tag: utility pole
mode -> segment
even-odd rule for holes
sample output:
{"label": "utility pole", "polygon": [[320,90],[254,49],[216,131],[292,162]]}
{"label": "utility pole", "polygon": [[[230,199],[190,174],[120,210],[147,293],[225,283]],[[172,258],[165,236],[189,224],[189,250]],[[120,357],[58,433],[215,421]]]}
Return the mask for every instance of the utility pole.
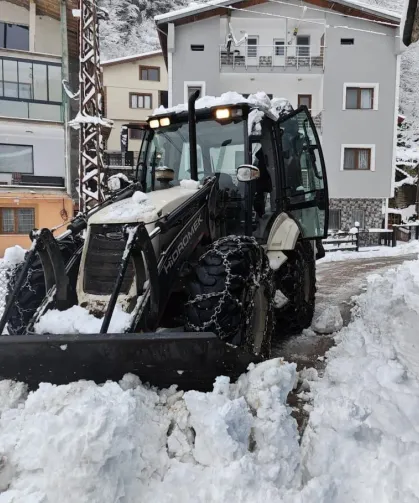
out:
{"label": "utility pole", "polygon": [[103,201],[105,185],[103,163],[104,139],[113,123],[103,118],[103,100],[104,96],[100,60],[98,14],[98,8],[95,0],[80,0],[79,42],[80,66],[79,78],[80,82],[79,97],[79,113],[71,125],[80,129],[79,150],[79,211],[83,212]]}

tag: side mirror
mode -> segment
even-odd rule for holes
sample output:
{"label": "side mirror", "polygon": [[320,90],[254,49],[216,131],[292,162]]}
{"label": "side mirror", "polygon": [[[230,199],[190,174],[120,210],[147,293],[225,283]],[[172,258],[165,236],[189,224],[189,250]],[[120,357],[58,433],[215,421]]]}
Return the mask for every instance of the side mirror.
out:
{"label": "side mirror", "polygon": [[244,164],[246,165],[242,165],[237,168],[237,180],[241,182],[248,182],[259,179],[260,177],[260,172],[258,168],[252,165],[250,165]]}

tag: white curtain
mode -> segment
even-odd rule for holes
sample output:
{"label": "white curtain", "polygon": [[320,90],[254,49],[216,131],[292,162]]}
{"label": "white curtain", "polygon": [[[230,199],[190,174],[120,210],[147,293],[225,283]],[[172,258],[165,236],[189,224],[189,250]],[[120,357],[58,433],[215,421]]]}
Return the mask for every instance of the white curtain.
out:
{"label": "white curtain", "polygon": [[361,92],[361,108],[364,109],[372,109],[372,89],[362,89]]}
{"label": "white curtain", "polygon": [[358,151],[358,168],[361,170],[368,170],[369,168],[369,150],[365,149],[363,149]]}

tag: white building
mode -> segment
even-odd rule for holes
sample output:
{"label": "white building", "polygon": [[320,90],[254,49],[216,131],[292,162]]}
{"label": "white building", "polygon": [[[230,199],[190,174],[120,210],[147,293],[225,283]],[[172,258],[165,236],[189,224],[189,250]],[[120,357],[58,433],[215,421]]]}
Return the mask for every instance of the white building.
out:
{"label": "white building", "polygon": [[68,25],[61,17],[61,1],[41,0],[0,0],[0,257],[6,248],[16,244],[27,247],[31,244],[27,234],[35,227],[51,227],[64,223],[73,216],[70,176],[70,159],[73,153],[77,160],[77,139],[72,153],[69,131],[65,125],[66,109],[62,90],[63,66],[73,65],[76,77],[78,60],[77,21],[72,18],[71,7],[77,7],[77,1],[67,2]]}
{"label": "white building", "polygon": [[[383,202],[393,195],[394,165],[398,102],[400,43],[398,16],[376,8],[367,8],[349,0],[328,1],[326,8],[319,7],[319,1],[309,0],[303,3],[295,0],[267,1],[260,0],[230,1],[219,0],[208,5],[197,5],[155,17],[168,70],[169,88],[169,104],[185,102],[190,92],[199,87],[205,95],[216,95],[233,90],[246,95],[260,90],[277,97],[287,97],[295,108],[306,104],[311,110],[320,133],[326,161],[331,201],[330,228],[349,228],[358,220],[362,227],[381,227],[383,222]],[[233,39],[229,51],[227,41]]]}

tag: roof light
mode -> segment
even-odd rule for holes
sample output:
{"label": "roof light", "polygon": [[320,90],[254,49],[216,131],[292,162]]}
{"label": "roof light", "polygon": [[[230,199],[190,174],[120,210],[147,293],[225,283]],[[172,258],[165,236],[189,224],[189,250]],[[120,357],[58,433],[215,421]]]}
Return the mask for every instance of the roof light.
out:
{"label": "roof light", "polygon": [[158,128],[159,126],[159,120],[157,119],[153,119],[155,120],[150,120],[149,124],[151,128]]}
{"label": "roof light", "polygon": [[160,126],[165,127],[165,126],[169,126],[170,124],[170,118],[166,117],[161,119],[160,120]]}
{"label": "roof light", "polygon": [[217,109],[215,113],[217,119],[228,119],[230,116],[230,110],[227,108],[223,108],[225,109]]}

